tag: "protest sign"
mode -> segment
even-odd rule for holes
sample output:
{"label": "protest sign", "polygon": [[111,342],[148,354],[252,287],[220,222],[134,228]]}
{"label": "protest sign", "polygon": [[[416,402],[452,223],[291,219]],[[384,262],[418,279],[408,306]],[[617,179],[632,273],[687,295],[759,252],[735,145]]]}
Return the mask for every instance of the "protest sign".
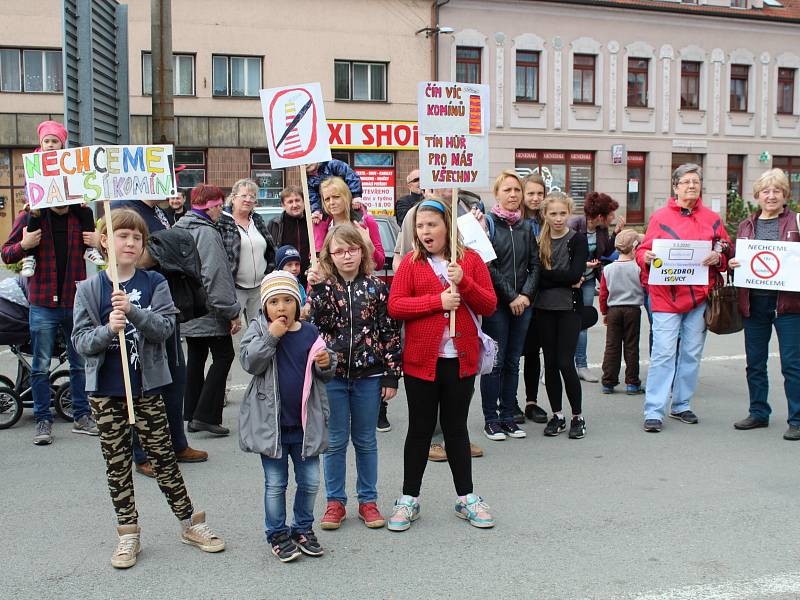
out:
{"label": "protest sign", "polygon": [[260,90],[260,96],[266,131],[267,143],[272,168],[281,168],[331,160],[329,140],[329,131],[325,117],[321,88],[319,83],[307,83],[285,87]]}
{"label": "protest sign", "polygon": [[711,241],[656,239],[653,243],[652,250],[657,256],[651,261],[648,283],[650,285],[708,285],[709,281],[708,266],[702,265],[702,261],[712,252]]}
{"label": "protest sign", "polygon": [[354,170],[361,179],[362,191],[361,201],[371,214],[394,215],[395,197],[395,172],[393,168],[379,168],[370,167],[366,168],[355,168]]}
{"label": "protest sign", "polygon": [[173,147],[169,145],[96,145],[24,154],[23,159],[27,197],[32,209],[47,208],[106,200],[130,199],[151,200],[162,200],[176,193],[173,169]]}
{"label": "protest sign", "polygon": [[443,82],[421,82],[418,88],[418,111],[420,184],[422,188],[484,188],[488,186],[489,85]]}
{"label": "protest sign", "polygon": [[485,231],[472,213],[469,212],[457,218],[458,224],[458,230],[462,237],[464,245],[476,251],[481,257],[485,264],[497,258],[494,248]]}
{"label": "protest sign", "polygon": [[800,292],[800,242],[785,242],[743,239],[736,239],[736,258],[741,265],[735,272],[735,283],[736,287],[781,291]]}

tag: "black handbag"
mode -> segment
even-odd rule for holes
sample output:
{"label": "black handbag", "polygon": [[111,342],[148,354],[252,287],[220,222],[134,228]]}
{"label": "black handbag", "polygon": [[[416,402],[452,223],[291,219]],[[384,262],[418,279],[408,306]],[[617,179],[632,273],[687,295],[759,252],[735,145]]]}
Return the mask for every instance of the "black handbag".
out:
{"label": "black handbag", "polygon": [[721,335],[739,332],[743,329],[743,319],[739,309],[738,299],[739,291],[732,283],[732,279],[730,269],[727,274],[727,281],[720,276],[718,276],[715,286],[710,290],[704,315],[706,326],[709,331]]}

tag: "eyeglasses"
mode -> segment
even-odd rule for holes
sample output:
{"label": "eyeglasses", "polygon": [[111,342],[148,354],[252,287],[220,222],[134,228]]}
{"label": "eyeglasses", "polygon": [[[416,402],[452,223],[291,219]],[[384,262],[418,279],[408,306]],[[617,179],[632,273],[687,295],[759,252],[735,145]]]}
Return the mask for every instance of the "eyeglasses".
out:
{"label": "eyeglasses", "polygon": [[702,184],[700,180],[680,180],[677,185],[688,186],[693,186],[698,187]]}
{"label": "eyeglasses", "polygon": [[253,194],[237,194],[236,197],[238,198],[255,200],[256,196]]}
{"label": "eyeglasses", "polygon": [[357,246],[353,246],[355,247],[350,247],[342,249],[339,249],[330,253],[332,256],[338,259],[344,257],[345,255],[354,256],[361,252],[361,248]]}

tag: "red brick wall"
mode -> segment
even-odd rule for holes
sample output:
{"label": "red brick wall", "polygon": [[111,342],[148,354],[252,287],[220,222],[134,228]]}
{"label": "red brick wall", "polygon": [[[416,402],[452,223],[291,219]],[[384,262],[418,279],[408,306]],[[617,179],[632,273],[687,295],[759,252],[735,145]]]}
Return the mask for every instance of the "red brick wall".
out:
{"label": "red brick wall", "polygon": [[419,155],[417,151],[407,151],[398,151],[395,153],[396,175],[396,183],[395,198],[396,200],[408,194],[409,190],[406,181],[408,174],[413,170],[418,168],[419,160]]}
{"label": "red brick wall", "polygon": [[207,183],[220,187],[226,194],[237,180],[250,177],[250,150],[238,148],[209,148],[207,155]]}

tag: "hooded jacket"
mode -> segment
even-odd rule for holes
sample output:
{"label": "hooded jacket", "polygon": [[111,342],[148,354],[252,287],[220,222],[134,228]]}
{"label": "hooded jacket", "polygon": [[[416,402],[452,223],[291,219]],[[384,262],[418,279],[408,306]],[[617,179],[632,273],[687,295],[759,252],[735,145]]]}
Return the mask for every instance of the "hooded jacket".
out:
{"label": "hooded jacket", "polygon": [[[241,404],[239,419],[240,447],[243,451],[259,453],[271,458],[280,458],[282,454],[280,434],[280,398],[276,367],[276,349],[281,340],[269,333],[269,323],[260,311],[257,318],[252,320],[241,341],[240,348],[240,361],[244,370],[253,376]],[[328,421],[330,412],[325,384],[332,378],[336,367],[336,354],[327,348],[323,339],[319,336],[309,352],[301,401],[301,418],[303,437],[301,457],[306,458],[320,455],[328,448]],[[323,371],[315,364],[314,357],[321,350],[326,350],[330,357],[330,366]]]}
{"label": "hooded jacket", "polygon": [[239,316],[241,309],[236,297],[235,285],[221,237],[213,222],[193,212],[189,212],[176,223],[174,227],[187,230],[193,236],[200,258],[201,278],[206,291],[209,313],[201,317],[189,321],[182,325],[181,332],[185,337],[210,337],[230,334],[230,322]]}
{"label": "hooded jacket", "polygon": [[362,186],[360,178],[350,167],[348,164],[340,160],[332,159],[332,160],[319,163],[316,173],[307,177],[309,196],[309,201],[312,212],[318,211],[324,213],[319,191],[321,182],[333,176],[337,176],[343,179],[347,185],[353,198],[360,198],[362,195]]}
{"label": "hooded jacket", "polygon": [[[779,217],[780,241],[793,242],[800,242],[800,228],[798,222],[798,214],[786,207]],[[791,292],[777,291],[777,314],[792,313],[800,313],[800,292]],[[760,209],[738,225],[737,239],[755,239],[755,227],[756,221],[761,213]],[[750,316],[750,288],[739,288],[739,306],[741,314],[746,318]]]}

